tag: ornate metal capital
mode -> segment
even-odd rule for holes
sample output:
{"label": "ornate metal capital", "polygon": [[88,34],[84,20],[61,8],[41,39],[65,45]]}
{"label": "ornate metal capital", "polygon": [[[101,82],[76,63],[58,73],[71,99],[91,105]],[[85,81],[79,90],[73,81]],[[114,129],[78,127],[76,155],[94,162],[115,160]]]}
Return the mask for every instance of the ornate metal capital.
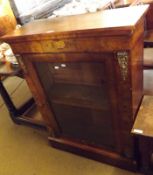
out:
{"label": "ornate metal capital", "polygon": [[124,51],[122,52],[117,52],[117,58],[121,73],[122,79],[125,81],[127,79],[128,75],[128,52]]}

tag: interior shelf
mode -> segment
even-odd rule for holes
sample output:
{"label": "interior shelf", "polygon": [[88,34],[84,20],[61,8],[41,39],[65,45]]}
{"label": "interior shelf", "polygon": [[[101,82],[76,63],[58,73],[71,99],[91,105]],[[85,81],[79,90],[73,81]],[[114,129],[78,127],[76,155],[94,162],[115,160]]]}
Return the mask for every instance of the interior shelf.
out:
{"label": "interior shelf", "polygon": [[50,99],[52,103],[55,103],[68,105],[82,107],[98,109],[103,110],[108,110],[108,100],[107,95],[105,90],[106,86],[102,87],[96,86],[98,87],[93,86],[89,86],[72,84],[54,84],[50,90]]}

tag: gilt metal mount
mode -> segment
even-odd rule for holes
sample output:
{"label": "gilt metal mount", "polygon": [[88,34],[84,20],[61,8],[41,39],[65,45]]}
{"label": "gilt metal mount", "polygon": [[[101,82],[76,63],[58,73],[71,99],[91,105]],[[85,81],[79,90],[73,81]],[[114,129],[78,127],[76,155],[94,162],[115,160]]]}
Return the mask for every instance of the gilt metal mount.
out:
{"label": "gilt metal mount", "polygon": [[127,78],[128,76],[128,52],[124,51],[122,52],[117,52],[117,58],[120,69],[121,75],[124,82]]}

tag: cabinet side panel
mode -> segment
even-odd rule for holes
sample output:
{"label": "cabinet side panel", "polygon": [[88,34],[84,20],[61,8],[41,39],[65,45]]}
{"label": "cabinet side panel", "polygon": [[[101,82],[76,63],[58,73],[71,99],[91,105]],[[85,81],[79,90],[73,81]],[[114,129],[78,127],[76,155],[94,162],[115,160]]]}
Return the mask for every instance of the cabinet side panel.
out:
{"label": "cabinet side panel", "polygon": [[131,82],[132,100],[132,113],[133,121],[135,117],[139,106],[141,102],[143,94],[143,48],[144,30],[144,18],[142,18],[136,26],[134,33],[132,37],[132,39],[135,39],[136,37],[136,41],[132,48],[130,52],[130,58],[131,76]]}
{"label": "cabinet side panel", "polygon": [[133,115],[133,119],[135,118],[136,114],[142,98],[143,94],[143,37],[141,36],[137,43],[134,47],[131,52],[131,67],[132,89],[132,105]]}

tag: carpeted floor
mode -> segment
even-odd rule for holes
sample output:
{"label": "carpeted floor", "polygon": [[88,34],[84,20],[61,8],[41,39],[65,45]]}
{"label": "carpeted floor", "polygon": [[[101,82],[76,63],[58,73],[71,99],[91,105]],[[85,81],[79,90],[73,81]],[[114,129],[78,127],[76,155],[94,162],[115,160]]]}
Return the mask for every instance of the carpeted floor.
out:
{"label": "carpeted floor", "polygon": [[[12,122],[10,118],[7,110],[5,105],[1,105],[0,110],[0,175],[135,175],[137,174],[123,170],[98,162],[82,157],[69,153],[63,151],[57,150],[49,146],[47,139],[47,133],[44,131],[36,129],[21,125],[17,125]],[[22,98],[23,91],[18,89],[19,83],[18,79],[14,79],[12,78],[4,82],[9,91],[9,93],[13,95],[17,88],[18,91],[17,95],[14,99]],[[1,99],[1,104],[3,103]]]}

